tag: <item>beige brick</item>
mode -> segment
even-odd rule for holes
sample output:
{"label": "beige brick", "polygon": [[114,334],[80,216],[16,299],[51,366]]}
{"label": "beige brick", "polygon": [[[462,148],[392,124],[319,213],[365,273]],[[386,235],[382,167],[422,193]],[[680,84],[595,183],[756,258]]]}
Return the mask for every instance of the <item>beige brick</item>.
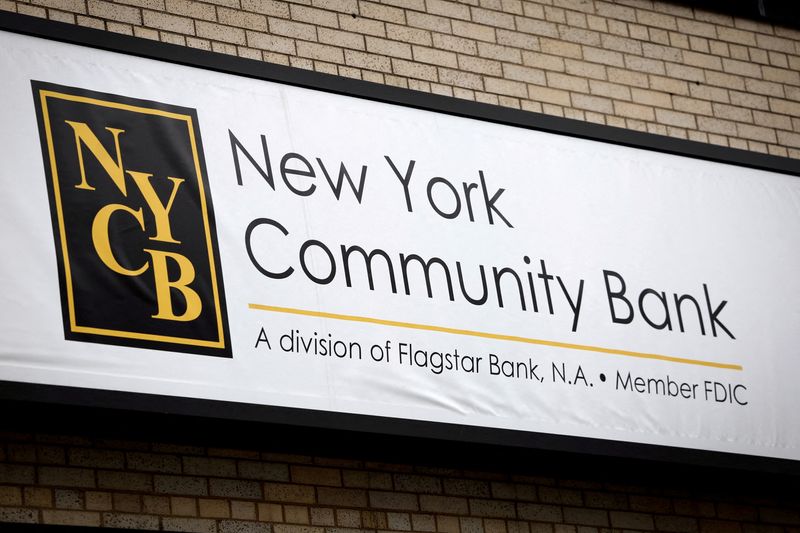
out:
{"label": "beige brick", "polygon": [[703,100],[701,100],[679,96],[673,96],[673,106],[675,110],[696,114],[705,115],[713,115],[711,103]]}
{"label": "beige brick", "polygon": [[146,10],[142,12],[144,25],[150,27],[173,32],[182,34],[195,35],[194,23],[193,20],[189,18]]}
{"label": "beige brick", "polygon": [[547,85],[551,87],[577,92],[588,93],[589,91],[588,81],[584,78],[553,72],[547,72],[546,75],[547,81]]}
{"label": "beige brick", "polygon": [[619,4],[603,1],[605,2],[595,2],[596,13],[601,16],[613,19],[631,22],[637,21],[636,12],[632,7],[627,7]]}
{"label": "beige brick", "polygon": [[[140,38],[148,39],[156,41],[160,39],[160,34],[157,30],[149,28],[134,26],[134,36]],[[81,21],[79,17],[78,24],[81,25]],[[96,19],[90,19],[93,20],[98,20]]]}
{"label": "beige brick", "polygon": [[236,500],[230,502],[231,510],[231,517],[235,519],[246,520],[257,520],[257,508],[255,503],[251,502],[234,501]]}
{"label": "beige brick", "polygon": [[142,23],[142,18],[140,10],[136,8],[117,4],[100,0],[88,0],[87,4],[88,8],[88,14],[96,17],[114,20],[117,22],[123,22],[138,25]]}
{"label": "beige brick", "polygon": [[468,6],[464,4],[442,0],[426,0],[427,11],[432,14],[452,18],[466,20],[470,20],[470,10]]}
{"label": "beige brick", "polygon": [[390,58],[383,56],[351,50],[344,50],[345,59],[345,63],[350,66],[369,70],[385,72],[391,72],[392,66]]}
{"label": "beige brick", "polygon": [[367,507],[367,495],[366,491],[358,489],[332,488],[321,487],[317,489],[317,499],[320,504],[327,505],[349,507]]}
{"label": "beige brick", "polygon": [[606,34],[602,36],[602,48],[609,50],[613,50],[621,52],[642,55],[643,52],[642,45],[639,41],[632,39]]}
{"label": "beige brick", "polygon": [[497,40],[497,44],[506,46],[519,48],[525,50],[539,51],[540,47],[539,38],[525,33],[501,29],[496,31]]}
{"label": "beige brick", "polygon": [[624,58],[623,53],[591,47],[583,47],[583,56],[584,60],[611,66],[624,67]]}
{"label": "beige brick", "polygon": [[659,75],[665,75],[665,64],[663,61],[659,60],[650,59],[633,55],[624,55],[625,63],[627,68],[635,71]]}
{"label": "beige brick", "polygon": [[350,15],[358,13],[358,0],[312,0],[312,4],[316,7],[332,11],[336,11]]}
{"label": "beige brick", "polygon": [[609,20],[603,19],[607,26],[606,30],[597,30],[606,33],[626,37],[631,36],[628,28],[628,24],[624,22],[615,20]]}
{"label": "beige brick", "polygon": [[[173,44],[181,46],[186,46],[186,37],[182,35],[161,31],[160,33],[161,41],[167,43]],[[111,23],[108,23],[107,26],[111,26]]]}
{"label": "beige brick", "polygon": [[342,50],[335,47],[321,44],[302,41],[298,41],[296,44],[298,56],[335,63],[340,63],[344,62]]}
{"label": "beige brick", "polygon": [[483,90],[483,81],[481,76],[473,73],[468,73],[456,70],[444,68],[440,67],[438,70],[440,83],[468,89],[479,90]]}
{"label": "beige brick", "polygon": [[778,129],[791,130],[792,128],[792,123],[790,117],[756,110],[753,110],[753,122],[757,125]]}
{"label": "beige brick", "polygon": [[705,85],[690,84],[689,87],[690,95],[695,98],[720,102],[725,103],[730,103],[730,98],[729,91],[722,88]]}
{"label": "beige brick", "polygon": [[230,518],[230,509],[228,500],[199,498],[198,501],[198,506],[199,516],[207,518]]}
{"label": "beige brick", "polygon": [[606,68],[605,66],[578,60],[566,59],[565,62],[566,72],[572,75],[596,79],[605,80],[607,79]]}
{"label": "beige brick", "polygon": [[724,135],[736,135],[737,132],[735,123],[725,120],[701,116],[697,118],[698,128],[703,131],[713,133]]}
{"label": "beige brick", "polygon": [[452,68],[458,68],[458,61],[456,53],[415,45],[412,47],[414,60],[419,62]]}
{"label": "beige brick", "polygon": [[727,43],[713,40],[709,42],[709,53],[721,57],[729,57],[730,55],[729,47]]}
{"label": "beige brick", "polygon": [[[275,35],[247,30],[246,34],[247,44],[252,47],[279,53],[293,55],[296,53],[295,40]],[[252,477],[252,476],[241,473],[245,477]]]}
{"label": "beige brick", "polygon": [[655,114],[653,108],[646,106],[626,102],[616,101],[614,103],[615,114],[625,117],[630,118],[647,121],[655,120]]}
{"label": "beige brick", "polygon": [[609,79],[621,84],[639,87],[649,87],[649,76],[643,73],[634,72],[612,67],[609,67],[607,71]]}
{"label": "beige brick", "polygon": [[112,496],[112,506],[114,510],[125,512],[141,512],[141,500],[139,494],[113,493]]}
{"label": "beige brick", "polygon": [[759,65],[744,61],[740,61],[733,59],[723,58],[722,61],[723,70],[726,72],[742,76],[747,76],[757,78],[761,78],[762,74],[761,68]]}
{"label": "beige brick", "polygon": [[450,33],[452,29],[449,19],[444,17],[436,16],[425,13],[419,13],[411,11],[406,13],[407,22],[410,26],[431,31],[435,31],[443,33]]}
{"label": "beige brick", "polygon": [[560,57],[552,55],[526,51],[523,54],[523,63],[527,66],[548,70],[561,72],[565,72],[565,66],[564,59]]}
{"label": "beige brick", "polygon": [[632,88],[631,91],[632,100],[637,103],[652,106],[668,108],[672,108],[672,98],[670,94],[662,92],[637,88]]}
{"label": "beige brick", "polygon": [[[83,0],[33,0],[33,4],[45,7],[76,13],[86,13],[86,2]],[[51,13],[51,19],[53,18]]]}
{"label": "beige brick", "polygon": [[794,41],[785,38],[757,33],[756,36],[756,46],[762,49],[773,50],[791,54],[797,53]]}
{"label": "beige brick", "polygon": [[109,528],[120,528],[142,530],[155,530],[159,528],[159,517],[150,515],[119,513],[103,513],[102,517],[103,525]]}
{"label": "beige brick", "polygon": [[501,11],[483,9],[476,7],[471,8],[472,21],[498,28],[515,29],[515,20],[512,14],[500,12]]}
{"label": "beige brick", "polygon": [[580,525],[605,527],[609,525],[609,520],[608,513],[604,510],[599,510],[575,507],[565,507],[563,510],[565,522]]}
{"label": "beige brick", "polygon": [[[613,114],[613,106],[612,101],[606,98],[581,94],[573,94],[571,98],[573,106],[580,109],[598,112],[598,113]],[[478,515],[481,516],[504,516],[502,515]]]}
{"label": "beige brick", "polygon": [[582,58],[582,53],[581,46],[576,44],[562,41],[541,38],[539,42],[542,52],[553,55],[578,59]]}
{"label": "beige brick", "polygon": [[683,51],[683,63],[687,65],[708,69],[717,70],[722,70],[722,62],[720,58],[710,55],[687,51]]}
{"label": "beige brick", "polygon": [[589,15],[586,19],[586,21],[590,30],[598,31],[601,33],[608,33],[608,22],[606,19],[592,15]]}
{"label": "beige brick", "polygon": [[746,108],[738,107],[720,103],[713,103],[713,113],[715,117],[741,122],[753,122],[753,118],[751,110]]}
{"label": "beige brick", "polygon": [[148,9],[157,10],[165,10],[165,4],[164,0],[115,0],[119,3],[135,6]]}
{"label": "beige brick", "polygon": [[190,0],[166,0],[166,10],[172,14],[212,21],[216,20],[216,10],[214,6],[201,2]]}
{"label": "beige brick", "polygon": [[637,22],[644,25],[671,30],[675,30],[678,28],[676,20],[676,17],[647,10],[637,8],[636,13]]}
{"label": "beige brick", "polygon": [[275,483],[264,483],[264,498],[268,501],[290,502],[301,503],[314,503],[315,499],[315,495],[314,488],[309,486]]}
{"label": "beige brick", "polygon": [[376,491],[369,491],[369,498],[370,506],[374,508],[394,510],[407,510],[414,511],[418,510],[418,499],[416,494],[394,492]]}
{"label": "beige brick", "polygon": [[80,511],[60,510],[42,510],[42,523],[47,524],[51,524],[77,526],[91,526],[98,527],[101,523],[101,518],[99,513],[95,512]]}
{"label": "beige brick", "polygon": [[795,117],[800,117],[800,102],[789,101],[777,98],[769,98],[769,102],[770,110],[776,113],[788,115]]}
{"label": "beige brick", "polygon": [[777,134],[778,138],[778,142],[783,145],[792,146],[790,147],[800,148],[800,134],[795,133],[791,132],[782,131],[778,131]]}
{"label": "beige brick", "polygon": [[258,503],[257,506],[258,520],[264,522],[283,522],[283,511],[281,505],[264,503]]}
{"label": "beige brick", "polygon": [[412,59],[412,50],[410,45],[406,43],[368,36],[366,39],[366,48],[368,52],[380,55],[402,58],[403,59]]}
{"label": "beige brick", "polygon": [[[491,76],[503,76],[503,66],[500,62],[491,60],[484,59],[466,55],[458,55],[458,67],[463,70]],[[516,65],[509,64],[508,68],[527,68]]]}
{"label": "beige brick", "polygon": [[[342,486],[341,472],[340,469],[316,467],[297,465],[292,465],[290,468],[291,481],[295,483],[320,485],[325,486]],[[368,38],[368,48],[370,39]]]}
{"label": "beige brick", "polygon": [[459,521],[457,517],[444,516],[436,516],[437,530],[442,533],[460,533],[460,528]]}
{"label": "beige brick", "polygon": [[773,145],[772,144],[768,146],[768,150],[770,154],[775,156],[782,157],[790,157],[789,152],[787,148],[783,146]]}
{"label": "beige brick", "polygon": [[631,89],[626,86],[614,83],[597,80],[589,80],[589,86],[591,94],[599,96],[603,96],[618,100],[631,100]]}
{"label": "beige brick", "polygon": [[762,68],[764,80],[796,86],[800,85],[800,72],[798,72],[782,68],[768,67],[766,66]]}
{"label": "beige brick", "polygon": [[710,85],[735,90],[745,91],[745,86],[744,79],[738,76],[712,71],[705,71],[705,81]]}
{"label": "beige brick", "polygon": [[290,19],[296,22],[302,22],[320,26],[335,28],[339,26],[338,22],[339,18],[337,13],[302,5],[292,4],[290,6],[291,18],[288,14],[278,14],[274,16],[284,19],[292,18]]}
{"label": "beige brick", "polygon": [[600,34],[596,32],[579,28],[576,28],[564,25],[559,25],[558,28],[560,38],[568,42],[577,43],[584,45],[597,47],[601,46],[601,41]]}
{"label": "beige brick", "polygon": [[[41,485],[51,485],[67,487],[72,487],[93,488],[95,485],[95,478],[94,471],[89,469],[79,468],[49,467],[40,467],[38,480]],[[13,477],[9,482],[17,482],[33,484],[32,478],[28,481],[15,481]]]}
{"label": "beige brick", "polygon": [[[290,8],[288,3],[281,0],[241,0],[241,7],[245,10],[266,15],[286,18],[290,18]],[[234,0],[226,7],[236,7],[238,3]],[[292,18],[294,18],[294,12],[292,11]]]}
{"label": "beige brick", "polygon": [[767,143],[777,143],[777,138],[776,133],[773,129],[749,124],[741,124],[737,124],[737,131],[739,136],[744,138]]}
{"label": "beige brick", "polygon": [[162,520],[162,526],[165,531],[190,531],[196,533],[217,533],[217,525],[216,521],[212,519],[194,518],[186,518],[164,517]]}
{"label": "beige brick", "polygon": [[222,7],[218,7],[217,12],[220,23],[236,27],[260,31],[267,31],[267,18],[265,15],[256,13],[249,13],[241,10]]}
{"label": "beige brick", "polygon": [[[162,496],[142,496],[142,511],[147,514],[166,515],[170,514],[170,502],[168,497]],[[89,509],[89,495],[87,492],[87,509]]]}
{"label": "beige brick", "polygon": [[[47,10],[41,7],[24,4],[17,4],[16,11],[21,14],[41,18],[47,18]],[[89,27],[94,27],[97,29],[103,29],[104,23],[97,19],[88,19],[85,17],[78,18],[78,24]],[[95,24],[91,24],[94,20]]]}
{"label": "beige brick", "polygon": [[311,41],[316,41],[317,37],[316,28],[310,24],[296,22],[275,18],[269,18],[269,29],[271,33],[286,37]]}
{"label": "beige brick", "polygon": [[317,32],[320,43],[346,48],[361,50],[365,50],[366,46],[364,36],[354,33],[321,27],[317,27]]}
{"label": "beige brick", "polygon": [[452,20],[452,30],[455,35],[476,40],[490,42],[497,42],[497,38],[495,32],[495,28],[488,26],[457,20]]}
{"label": "beige brick", "polygon": [[566,23],[566,13],[564,9],[545,6],[544,8],[545,14],[545,18],[548,20],[559,23]]}
{"label": "beige brick", "polygon": [[367,18],[380,20],[398,24],[405,24],[405,14],[403,10],[398,8],[385,5],[378,3],[365,1],[361,1],[359,4],[360,15]]}
{"label": "beige brick", "polygon": [[0,506],[21,506],[23,501],[22,496],[22,492],[19,487],[4,486],[0,486]]}
{"label": "beige brick", "polygon": [[559,29],[556,24],[539,19],[532,18],[516,17],[516,29],[521,32],[538,36],[549,37],[555,39],[560,39]]}
{"label": "beige brick", "polygon": [[[471,39],[450,35],[438,33],[434,33],[432,43],[435,48],[464,54],[475,55],[477,54],[478,48],[477,42]],[[488,43],[482,43],[482,45],[488,45]]]}
{"label": "beige brick", "polygon": [[656,120],[661,123],[673,126],[688,128],[696,128],[696,124],[695,117],[692,115],[687,113],[655,108]]}
{"label": "beige brick", "polygon": [[713,24],[682,18],[677,18],[678,27],[678,31],[684,34],[696,35],[711,38],[717,38],[716,26]]}
{"label": "beige brick", "polygon": [[[71,24],[75,24],[76,19],[74,14],[55,10],[56,9],[50,9],[48,13],[50,20]],[[125,24],[120,24],[112,22],[106,22],[106,28],[108,32],[121,33],[129,35],[133,34],[132,26]],[[0,9],[2,9],[1,5]]]}
{"label": "beige brick", "polygon": [[789,69],[789,63],[787,54],[771,51],[768,52],[770,65],[777,68],[785,69]]}
{"label": "beige brick", "polygon": [[701,37],[693,36],[689,36],[690,49],[695,52],[707,54],[711,53],[710,52],[709,39]]}
{"label": "beige brick", "polygon": [[425,514],[415,514],[417,513],[411,515],[412,527],[412,531],[431,532],[436,531],[436,525],[434,516]]}
{"label": "beige brick", "polygon": [[[518,49],[502,45],[493,44],[493,43],[478,42],[478,55],[484,58],[519,64],[523,62],[523,53]],[[525,53],[530,53],[532,52],[525,51]]]}
{"label": "beige brick", "polygon": [[286,522],[296,524],[310,524],[308,507],[300,506],[286,505],[284,508],[284,518]]}
{"label": "beige brick", "polygon": [[745,79],[745,88],[747,92],[776,97],[784,97],[785,95],[784,89],[782,85],[777,83],[752,79]]}
{"label": "beige brick", "polygon": [[427,30],[392,24],[386,24],[386,34],[389,39],[427,46],[431,46],[433,44],[433,40],[431,32]]}
{"label": "beige brick", "polygon": [[53,507],[53,494],[51,489],[36,487],[25,487],[23,490],[23,497],[25,506],[32,507]]}
{"label": "beige brick", "polygon": [[386,22],[358,17],[354,18],[348,15],[339,14],[339,23],[340,29],[356,33],[381,37],[386,37]]}
{"label": "beige brick", "polygon": [[547,85],[547,79],[543,70],[537,68],[525,67],[518,65],[511,65],[507,64],[503,66],[502,73],[504,77],[510,80],[519,81],[536,85]]}

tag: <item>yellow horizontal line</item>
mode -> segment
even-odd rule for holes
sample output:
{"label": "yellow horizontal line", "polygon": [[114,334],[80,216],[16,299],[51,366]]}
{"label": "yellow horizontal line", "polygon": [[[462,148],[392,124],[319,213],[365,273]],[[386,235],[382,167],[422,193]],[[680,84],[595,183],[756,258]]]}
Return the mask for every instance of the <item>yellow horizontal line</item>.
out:
{"label": "yellow horizontal line", "polygon": [[249,309],[333,319],[382,325],[387,326],[445,333],[530,344],[624,356],[665,361],[670,362],[741,371],[743,367],[737,364],[723,363],[687,358],[640,352],[595,346],[569,343],[516,336],[445,327],[358,316],[274,306],[252,303],[248,304]]}

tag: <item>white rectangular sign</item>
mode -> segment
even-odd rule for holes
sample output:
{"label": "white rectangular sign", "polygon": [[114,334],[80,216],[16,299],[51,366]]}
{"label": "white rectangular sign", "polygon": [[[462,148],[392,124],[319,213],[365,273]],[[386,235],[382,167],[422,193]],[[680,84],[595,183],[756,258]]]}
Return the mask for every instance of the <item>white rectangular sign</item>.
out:
{"label": "white rectangular sign", "polygon": [[0,124],[2,256],[0,272],[0,380],[70,386],[428,421],[799,460],[800,398],[796,393],[800,336],[800,180],[792,176],[508,126],[327,93],[3,32],[0,36],[3,108]]}

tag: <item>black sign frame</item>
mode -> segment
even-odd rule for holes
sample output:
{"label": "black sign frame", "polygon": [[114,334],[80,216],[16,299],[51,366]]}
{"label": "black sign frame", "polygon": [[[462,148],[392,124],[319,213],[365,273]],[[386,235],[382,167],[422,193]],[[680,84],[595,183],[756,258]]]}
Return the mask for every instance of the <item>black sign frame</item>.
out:
{"label": "black sign frame", "polygon": [[[793,477],[800,476],[800,461],[748,455],[570,436],[293,408],[48,385],[0,381],[0,404],[60,405],[77,409],[98,408],[120,411],[167,414],[184,417],[279,425],[405,437],[463,443],[559,452],[585,457],[598,456],[785,475]],[[800,177],[800,160],[747,151],[502,107],[257,61],[6,12],[0,12],[0,30],[273,82],[539,131],[786,174]]]}

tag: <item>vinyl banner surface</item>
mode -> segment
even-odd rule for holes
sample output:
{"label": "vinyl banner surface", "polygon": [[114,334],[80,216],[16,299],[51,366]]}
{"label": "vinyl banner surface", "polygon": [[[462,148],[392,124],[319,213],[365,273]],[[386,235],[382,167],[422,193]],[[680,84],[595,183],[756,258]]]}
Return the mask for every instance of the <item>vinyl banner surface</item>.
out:
{"label": "vinyl banner surface", "polygon": [[7,33],[0,33],[3,109],[0,123],[2,256],[0,266],[0,380],[77,387],[475,426],[798,460],[800,396],[796,393],[800,336],[800,179],[793,176],[453,116]]}

